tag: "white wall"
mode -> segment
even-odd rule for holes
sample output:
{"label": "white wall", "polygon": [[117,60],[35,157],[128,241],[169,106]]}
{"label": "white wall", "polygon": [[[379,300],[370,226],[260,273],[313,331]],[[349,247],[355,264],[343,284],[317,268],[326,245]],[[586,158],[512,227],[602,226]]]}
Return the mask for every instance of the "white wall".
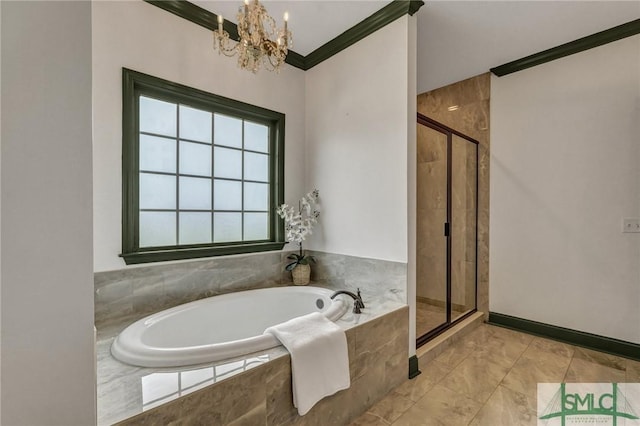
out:
{"label": "white wall", "polygon": [[306,72],[306,180],[309,188],[318,188],[321,194],[322,216],[320,225],[308,246],[319,251],[402,262],[407,262],[407,191],[408,97],[415,103],[416,94],[407,94],[409,57],[408,38],[409,16],[404,16]]}
{"label": "white wall", "polygon": [[304,72],[288,65],[278,74],[262,71],[256,74],[237,68],[236,59],[218,55],[212,48],[212,32],[150,4],[140,1],[129,2],[95,2],[93,6],[93,79],[94,163],[94,206],[95,272],[125,268],[124,261],[117,256],[121,251],[121,132],[122,112],[121,105],[122,89],[121,74],[124,67],[216,94],[281,112],[286,114],[285,169],[285,200],[291,202],[304,194],[304,109]]}
{"label": "white wall", "polygon": [[640,217],[640,37],[638,35],[500,78],[493,77],[491,88],[491,187],[490,310],[496,312],[634,342],[640,344],[640,234],[622,234],[622,217]]}
{"label": "white wall", "polygon": [[91,109],[91,2],[2,2],[2,58],[1,107],[2,111],[1,184],[1,278],[2,290],[1,321],[2,413],[0,422],[5,425],[89,425],[95,422],[94,344],[93,323]]}

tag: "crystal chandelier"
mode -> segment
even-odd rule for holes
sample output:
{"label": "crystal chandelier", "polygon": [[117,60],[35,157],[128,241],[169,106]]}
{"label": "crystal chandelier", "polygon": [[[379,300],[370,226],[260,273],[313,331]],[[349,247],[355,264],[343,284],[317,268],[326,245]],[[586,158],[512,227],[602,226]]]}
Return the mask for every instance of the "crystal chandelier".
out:
{"label": "crystal chandelier", "polygon": [[277,29],[275,21],[258,0],[244,0],[244,6],[239,8],[237,16],[239,41],[236,42],[230,39],[228,32],[223,29],[224,18],[218,14],[218,31],[214,33],[214,50],[230,57],[238,54],[238,66],[256,73],[262,64],[269,71],[279,71],[280,66],[284,63],[288,50],[292,45],[292,36],[287,27],[288,13],[284,13],[284,29]]}

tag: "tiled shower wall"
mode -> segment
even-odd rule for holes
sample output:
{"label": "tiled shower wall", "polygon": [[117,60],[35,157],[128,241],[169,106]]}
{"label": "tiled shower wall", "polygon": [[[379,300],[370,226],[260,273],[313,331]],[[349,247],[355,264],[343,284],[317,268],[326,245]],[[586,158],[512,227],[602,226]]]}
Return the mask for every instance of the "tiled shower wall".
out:
{"label": "tiled shower wall", "polygon": [[[291,285],[291,273],[284,270],[289,252],[268,252],[256,254],[220,257],[203,260],[168,264],[159,264],[98,273],[94,273],[95,293],[95,319],[97,327],[125,317],[137,318],[184,303],[215,295],[251,289]],[[329,288],[354,290],[360,287],[364,298],[375,295],[406,303],[406,264],[402,263],[319,252],[308,252],[316,257],[317,263],[312,266],[312,280]]]}
{"label": "tiled shower wall", "polygon": [[[418,95],[417,102],[417,108],[418,112],[443,124],[475,139],[479,142],[478,152],[479,156],[478,166],[478,235],[477,256],[478,310],[488,314],[489,304],[489,180],[490,148],[490,90],[491,76],[489,72],[472,78]],[[448,107],[456,105],[458,109],[449,112]]]}

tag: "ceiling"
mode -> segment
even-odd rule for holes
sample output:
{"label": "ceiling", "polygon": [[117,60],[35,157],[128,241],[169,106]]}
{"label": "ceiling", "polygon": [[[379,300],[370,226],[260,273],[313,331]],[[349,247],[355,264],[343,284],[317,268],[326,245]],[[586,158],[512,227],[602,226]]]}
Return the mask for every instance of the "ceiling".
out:
{"label": "ceiling", "polygon": [[486,72],[491,68],[630,21],[640,18],[640,1],[429,1],[417,12],[418,28],[418,94]]}
{"label": "ceiling", "polygon": [[[284,11],[289,13],[289,21],[288,25],[293,37],[293,51],[305,56],[363,20],[388,4],[390,0],[323,0],[295,0],[291,1],[273,0],[260,0],[268,12],[274,18],[279,29],[283,24]],[[226,20],[237,23],[236,17],[239,7],[243,4],[243,0],[190,0],[195,4],[216,14],[222,14]]]}
{"label": "ceiling", "polygon": [[[640,0],[620,1],[526,1],[522,0],[500,1],[484,1],[426,0],[425,5],[417,12],[418,40],[418,94],[486,72],[491,68],[630,21],[640,18]],[[290,13],[289,25],[294,41],[293,50],[303,55],[308,54],[388,4],[388,0],[261,0],[269,12],[280,26],[285,11]],[[233,22],[242,0],[191,0],[196,4]]]}

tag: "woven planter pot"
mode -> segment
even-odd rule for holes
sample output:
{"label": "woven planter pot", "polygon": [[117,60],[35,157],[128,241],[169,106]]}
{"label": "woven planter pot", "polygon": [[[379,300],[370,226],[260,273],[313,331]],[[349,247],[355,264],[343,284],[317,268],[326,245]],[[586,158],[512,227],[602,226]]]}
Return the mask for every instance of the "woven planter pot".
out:
{"label": "woven planter pot", "polygon": [[299,264],[291,271],[292,273],[293,283],[296,285],[308,285],[310,281],[310,276],[311,270],[310,265],[303,265]]}

